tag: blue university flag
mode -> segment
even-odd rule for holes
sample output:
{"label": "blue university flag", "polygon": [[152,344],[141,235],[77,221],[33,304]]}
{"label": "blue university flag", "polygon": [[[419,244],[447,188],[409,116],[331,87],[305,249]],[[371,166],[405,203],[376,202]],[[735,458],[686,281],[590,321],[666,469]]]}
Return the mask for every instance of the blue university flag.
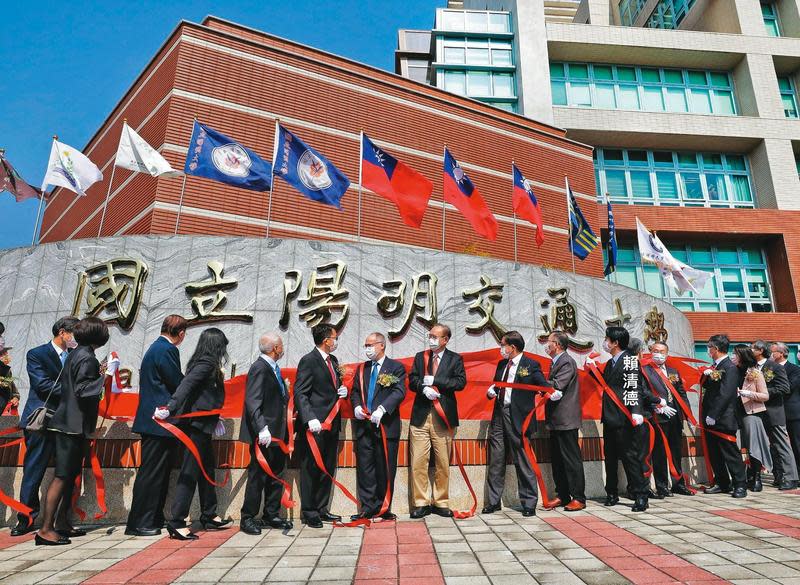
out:
{"label": "blue university flag", "polygon": [[572,253],[581,260],[585,259],[591,251],[595,249],[598,245],[598,240],[584,216],[579,206],[569,185],[568,179],[565,179],[569,210],[569,214],[571,246]]}
{"label": "blue university flag", "polygon": [[312,148],[308,146],[294,134],[278,124],[276,134],[276,165],[273,172],[307,197],[315,201],[334,206],[341,209],[340,201],[350,185],[349,179],[328,160]]}
{"label": "blue university flag", "polygon": [[606,243],[606,249],[607,263],[604,270],[604,275],[608,276],[616,270],[617,258],[617,243],[615,226],[612,207],[607,195],[608,228],[609,232],[608,239]]}
{"label": "blue university flag", "polygon": [[271,187],[273,167],[271,163],[259,157],[256,153],[230,138],[195,120],[186,160],[184,172],[188,175],[198,176],[218,181],[236,187],[256,191],[269,191]]}

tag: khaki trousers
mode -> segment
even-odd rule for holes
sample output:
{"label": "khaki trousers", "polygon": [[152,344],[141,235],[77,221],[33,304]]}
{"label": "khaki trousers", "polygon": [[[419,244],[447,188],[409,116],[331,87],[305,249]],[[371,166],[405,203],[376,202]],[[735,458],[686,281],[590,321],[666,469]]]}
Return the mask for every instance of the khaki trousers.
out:
{"label": "khaki trousers", "polygon": [[414,507],[431,506],[428,468],[429,464],[431,448],[433,449],[435,466],[432,505],[436,507],[447,508],[449,496],[449,481],[450,459],[452,444],[452,436],[443,421],[431,411],[422,426],[410,426],[409,442],[412,482],[412,498]]}

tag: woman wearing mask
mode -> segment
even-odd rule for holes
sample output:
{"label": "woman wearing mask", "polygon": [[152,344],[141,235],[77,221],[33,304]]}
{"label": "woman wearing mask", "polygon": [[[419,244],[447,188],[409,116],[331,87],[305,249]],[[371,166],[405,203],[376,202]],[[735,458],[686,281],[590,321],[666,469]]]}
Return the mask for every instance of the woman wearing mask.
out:
{"label": "woman wearing mask", "polygon": [[736,413],[740,420],[741,436],[742,445],[747,449],[749,458],[748,477],[748,489],[755,492],[762,492],[761,471],[762,467],[772,469],[772,462],[769,446],[769,441],[762,421],[760,417],[765,416],[766,408],[765,403],[769,398],[765,380],[762,374],[758,369],[756,359],[750,347],[744,344],[735,345],[732,361],[737,366],[739,374],[739,387],[738,394],[741,399]]}
{"label": "woman wearing mask", "polygon": [[[222,366],[227,360],[227,350],[228,340],[222,331],[216,328],[209,328],[202,332],[193,355],[188,362],[186,374],[167,405],[155,409],[154,417],[161,421],[171,416],[220,409],[224,401],[224,384]],[[182,540],[193,540],[199,537],[190,531],[186,523],[196,486],[199,492],[201,511],[200,521],[205,529],[220,529],[228,527],[232,523],[232,519],[222,520],[217,514],[217,499],[215,487],[206,480],[194,456],[187,450],[184,455],[172,506],[172,520],[166,525],[171,538]],[[181,429],[197,447],[204,468],[209,475],[213,475],[215,467],[212,445],[213,434],[219,434],[220,419],[218,414],[186,418],[181,424]]]}
{"label": "woman wearing mask", "polygon": [[36,545],[65,545],[70,543],[70,537],[85,536],[85,531],[73,528],[68,517],[75,480],[80,472],[90,436],[95,432],[99,405],[102,398],[106,376],[95,356],[95,351],[108,342],[109,334],[106,324],[100,318],[88,317],[76,323],[73,334],[78,346],[67,356],[61,377],[61,399],[48,428],[55,432],[55,465],[54,478],[47,491],[43,509],[43,523],[35,538]]}

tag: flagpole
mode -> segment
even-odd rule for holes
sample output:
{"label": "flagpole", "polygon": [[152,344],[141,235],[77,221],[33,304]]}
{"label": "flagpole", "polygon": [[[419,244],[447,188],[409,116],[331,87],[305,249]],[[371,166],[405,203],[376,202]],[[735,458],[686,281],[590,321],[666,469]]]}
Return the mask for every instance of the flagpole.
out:
{"label": "flagpole", "polygon": [[575,255],[572,247],[573,245],[573,241],[572,226],[570,208],[571,210],[570,192],[568,180],[567,176],[565,174],[565,191],[567,203],[568,220],[569,234],[569,248],[572,261],[572,271],[574,275],[576,271],[575,264]]}
{"label": "flagpole", "polygon": [[[112,173],[107,192],[104,205],[103,210],[101,217],[101,221],[99,225],[98,233],[97,237],[100,238],[102,230],[110,196],[111,189],[112,189],[116,166],[116,157],[115,155],[114,164],[112,167]],[[127,124],[127,118],[124,118],[123,123],[123,127],[122,132],[124,135],[125,127]],[[119,141],[121,142],[122,138],[122,133]]]}
{"label": "flagpole", "polygon": [[265,238],[269,238],[271,218],[272,199],[275,180],[275,174],[274,170],[276,165],[278,164],[277,158],[279,131],[279,118],[275,118],[274,144],[273,153],[273,173],[270,182],[267,222],[266,233]]}
{"label": "flagpole", "polygon": [[359,178],[358,201],[357,230],[357,236],[358,242],[361,242],[361,231],[362,209],[362,191],[363,169],[363,153],[364,133],[362,128],[360,131],[360,138],[359,149],[360,153],[359,164]]}
{"label": "flagpole", "polygon": [[174,235],[178,234],[179,223],[181,215],[187,176],[188,175],[184,174],[182,184],[179,201],[179,207],[177,215],[176,220]]}
{"label": "flagpole", "polygon": [[[444,196],[444,185],[443,187],[442,215],[442,251],[445,251],[446,221],[446,210]],[[443,151],[443,164],[444,164],[446,148],[446,144],[444,144]]]}
{"label": "flagpole", "polygon": [[[33,235],[31,245],[32,246],[36,244],[36,237],[39,225],[40,214],[42,213],[42,208],[44,203],[45,195],[45,191],[44,187],[47,185],[42,185],[42,193],[40,197],[40,202],[37,211],[36,218],[34,226]],[[54,134],[53,139],[54,142],[58,140],[58,136]]]}
{"label": "flagpole", "polygon": [[[516,265],[518,262],[517,235],[517,226],[515,209],[513,209],[514,204],[513,195],[512,193],[512,215],[514,235],[514,261]],[[512,160],[512,191],[514,188],[514,167],[515,165],[514,160]]]}

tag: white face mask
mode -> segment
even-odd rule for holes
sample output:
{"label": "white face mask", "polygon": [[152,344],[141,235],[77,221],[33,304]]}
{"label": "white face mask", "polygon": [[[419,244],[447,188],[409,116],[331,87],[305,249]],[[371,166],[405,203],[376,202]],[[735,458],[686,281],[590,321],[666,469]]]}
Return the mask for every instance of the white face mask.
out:
{"label": "white face mask", "polygon": [[336,351],[338,347],[338,338],[337,338],[333,340],[332,349],[331,347],[331,352]]}
{"label": "white face mask", "polygon": [[738,356],[734,355],[730,358],[733,364],[738,366],[739,362]]}
{"label": "white face mask", "polygon": [[668,357],[664,354],[660,353],[653,352],[655,353],[652,353],[652,358],[653,362],[659,365],[663,365],[666,361],[666,357]]}
{"label": "white face mask", "polygon": [[276,362],[280,360],[284,357],[284,351],[282,351],[274,357],[274,359]]}
{"label": "white face mask", "polygon": [[434,337],[429,337],[428,340],[428,345],[433,349],[437,349],[439,346],[439,342],[438,338]]}
{"label": "white face mask", "polygon": [[68,349],[74,349],[78,347],[78,343],[73,338],[66,341],[66,345]]}
{"label": "white face mask", "polygon": [[499,349],[501,356],[505,359],[509,358],[510,353],[506,347],[502,346]]}
{"label": "white face mask", "polygon": [[367,359],[372,360],[374,359],[376,355],[376,351],[374,347],[373,346],[369,346],[365,348],[365,352]]}
{"label": "white face mask", "polygon": [[609,341],[605,338],[602,343],[602,348],[605,352],[610,353],[611,353],[611,349]]}

